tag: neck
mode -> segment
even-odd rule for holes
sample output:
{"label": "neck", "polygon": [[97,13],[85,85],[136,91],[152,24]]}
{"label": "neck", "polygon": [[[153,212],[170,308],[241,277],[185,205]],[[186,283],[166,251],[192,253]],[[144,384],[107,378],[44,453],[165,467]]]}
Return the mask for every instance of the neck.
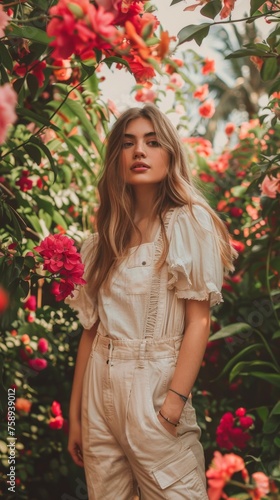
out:
{"label": "neck", "polygon": [[153,211],[156,195],[158,188],[159,187],[155,184],[151,185],[134,186],[135,211],[135,221],[140,220],[146,218],[150,218]]}

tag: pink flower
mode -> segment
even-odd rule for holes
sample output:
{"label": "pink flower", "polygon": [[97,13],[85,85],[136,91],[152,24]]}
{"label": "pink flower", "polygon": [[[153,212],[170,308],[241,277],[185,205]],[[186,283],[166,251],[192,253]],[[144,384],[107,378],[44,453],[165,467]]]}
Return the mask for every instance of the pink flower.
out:
{"label": "pink flower", "polygon": [[52,406],[51,404],[51,409],[52,413],[54,416],[58,416],[62,415],[62,412],[60,403],[56,401],[53,401]]}
{"label": "pink flower", "polygon": [[208,486],[209,484],[208,492],[209,500],[220,500],[223,489],[225,485],[231,478],[234,473],[241,471],[246,468],[244,462],[242,458],[232,453],[223,456],[220,452],[216,451],[214,453],[214,458],[211,463],[209,468],[206,473],[208,480]]}
{"label": "pink flower", "polygon": [[17,94],[9,83],[5,83],[4,85],[0,87],[0,144],[3,144],[5,140],[7,135],[8,127],[13,124],[17,120],[17,116],[15,112],[15,108],[17,103]]}
{"label": "pink flower", "polygon": [[5,35],[5,34],[4,30],[6,26],[7,26],[10,19],[9,15],[5,12],[2,5],[0,5],[0,38],[4,37]]}
{"label": "pink flower", "polygon": [[240,425],[244,430],[248,429],[252,426],[254,422],[252,418],[253,417],[247,416],[243,416],[245,417],[240,417],[239,420]]}
{"label": "pink flower", "polygon": [[264,496],[268,494],[270,490],[269,483],[269,478],[262,472],[257,472],[252,474],[252,477],[256,487],[250,494],[254,500],[261,500]]}
{"label": "pink flower", "polygon": [[24,302],[24,309],[27,309],[31,311],[36,311],[37,305],[37,301],[36,296],[32,295]]}
{"label": "pink flower", "polygon": [[277,173],[277,178],[270,176],[266,175],[261,185],[261,194],[268,197],[272,198],[276,198],[277,194],[280,193],[280,173]]}
{"label": "pink flower", "polygon": [[197,88],[196,90],[193,94],[193,97],[201,101],[205,101],[203,100],[208,96],[209,92],[209,88],[208,84],[205,84]]}
{"label": "pink flower", "polygon": [[39,351],[43,354],[47,352],[48,350],[48,343],[47,339],[43,338],[40,338],[38,341],[37,347]]}
{"label": "pink flower", "polygon": [[46,368],[48,363],[47,362],[45,359],[39,358],[33,358],[35,359],[30,359],[29,358],[28,363],[30,367],[31,368],[37,371],[40,371]]}
{"label": "pink flower", "polygon": [[51,418],[49,422],[49,426],[50,428],[55,430],[56,429],[61,429],[63,426],[64,418],[60,415],[53,418]]}
{"label": "pink flower", "polygon": [[198,110],[200,115],[205,118],[210,118],[214,115],[215,111],[215,107],[213,99],[208,99],[200,106]]}
{"label": "pink flower", "polygon": [[156,92],[152,90],[145,87],[138,89],[135,95],[135,100],[139,102],[154,102],[157,96]]}
{"label": "pink flower", "polygon": [[246,415],[246,409],[242,407],[238,408],[235,412],[235,415],[239,417],[242,417]]}
{"label": "pink flower", "polygon": [[203,61],[203,66],[201,71],[203,75],[207,75],[207,74],[215,72],[215,62],[213,59],[205,58],[204,63]]}
{"label": "pink flower", "polygon": [[182,77],[178,73],[174,73],[170,76],[169,81],[169,83],[166,88],[169,89],[174,90],[174,88],[175,86],[175,89],[182,88],[184,84],[184,81]]}

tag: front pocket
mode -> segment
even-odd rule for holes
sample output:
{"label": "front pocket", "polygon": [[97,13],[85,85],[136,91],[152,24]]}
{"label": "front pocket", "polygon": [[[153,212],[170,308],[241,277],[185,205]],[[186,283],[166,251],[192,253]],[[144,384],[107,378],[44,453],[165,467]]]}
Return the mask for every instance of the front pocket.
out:
{"label": "front pocket", "polygon": [[140,295],[148,293],[151,285],[151,281],[153,266],[154,247],[149,244],[140,245],[140,246],[128,256],[127,264],[123,270],[125,279],[124,278],[125,288],[125,293],[132,295]]}
{"label": "front pocket", "polygon": [[152,474],[157,483],[162,490],[165,490],[166,498],[172,500],[183,498],[181,494],[185,494],[184,498],[190,498],[193,500],[205,500],[208,498],[203,483],[199,474],[197,461],[193,452],[189,447],[172,456],[169,460],[162,463],[152,470]]}

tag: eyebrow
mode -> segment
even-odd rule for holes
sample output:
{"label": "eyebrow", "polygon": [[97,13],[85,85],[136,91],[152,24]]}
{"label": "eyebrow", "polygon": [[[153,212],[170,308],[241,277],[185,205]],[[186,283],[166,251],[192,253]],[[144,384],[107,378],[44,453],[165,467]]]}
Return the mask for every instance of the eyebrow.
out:
{"label": "eyebrow", "polygon": [[[154,132],[149,132],[145,134],[144,135],[145,138],[149,137],[156,136],[156,133]],[[129,134],[125,133],[124,136],[124,138],[127,138],[134,139],[136,136],[132,134]]]}

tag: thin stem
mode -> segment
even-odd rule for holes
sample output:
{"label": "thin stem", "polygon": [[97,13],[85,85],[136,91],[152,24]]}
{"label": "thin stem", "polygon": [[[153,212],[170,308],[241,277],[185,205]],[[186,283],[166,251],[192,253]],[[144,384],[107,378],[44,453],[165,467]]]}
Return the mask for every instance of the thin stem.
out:
{"label": "thin stem", "polygon": [[266,13],[262,13],[258,15],[254,16],[250,16],[246,18],[235,19],[231,19],[223,21],[215,21],[211,24],[213,25],[226,24],[231,24],[239,22],[244,22],[253,21],[257,19],[271,15],[275,16],[276,14],[280,13],[280,9]]}
{"label": "thin stem", "polygon": [[20,3],[24,3],[27,1],[25,0],[18,0],[14,1],[4,5],[5,7],[9,7],[16,6]]}
{"label": "thin stem", "polygon": [[13,18],[12,22],[9,24],[18,23],[22,24],[26,23],[29,23],[31,21],[36,21],[44,19],[48,19],[48,16],[45,14],[41,14],[40,16],[32,17],[34,18],[23,19]]}
{"label": "thin stem", "polygon": [[277,324],[279,324],[279,320],[275,309],[274,307],[274,303],[272,299],[271,292],[270,282],[269,277],[270,266],[270,262],[272,247],[272,239],[270,239],[267,255],[266,264],[266,284],[269,296],[271,302],[274,315],[276,319]]}

